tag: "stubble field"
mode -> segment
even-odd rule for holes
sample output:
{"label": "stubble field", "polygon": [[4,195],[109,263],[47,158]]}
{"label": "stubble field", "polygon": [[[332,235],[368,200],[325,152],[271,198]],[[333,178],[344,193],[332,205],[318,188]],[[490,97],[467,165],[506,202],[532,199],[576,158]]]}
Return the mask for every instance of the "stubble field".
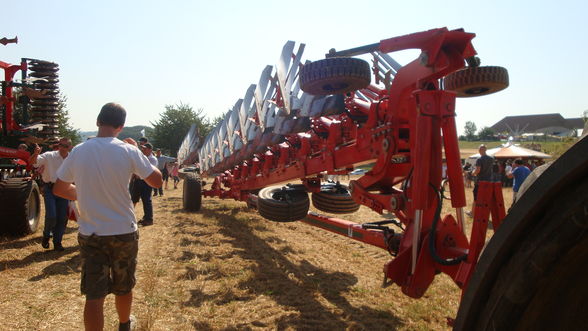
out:
{"label": "stubble field", "polygon": [[[382,289],[383,266],[391,257],[383,250],[351,240],[299,222],[275,223],[266,220],[240,202],[205,198],[200,212],[191,214],[182,210],[181,188],[166,190],[164,197],[154,197],[155,225],[140,229],[140,246],[133,314],[138,318],[138,330],[448,330],[447,318],[455,316],[459,303],[460,291],[446,275],[438,275],[424,297],[418,300],[407,297],[394,285]],[[23,238],[0,238],[0,330],[77,330],[83,328],[82,314],[84,299],[79,292],[80,259],[77,244],[77,225],[71,221],[64,237],[65,252],[45,251],[40,245],[42,224],[36,233]],[[116,330],[117,322],[113,297],[108,295],[105,307],[105,330]],[[341,217],[360,222],[380,220],[381,216],[363,207],[357,213]],[[510,189],[504,189],[505,203],[510,204]],[[142,209],[139,203],[137,217],[142,217]]]}

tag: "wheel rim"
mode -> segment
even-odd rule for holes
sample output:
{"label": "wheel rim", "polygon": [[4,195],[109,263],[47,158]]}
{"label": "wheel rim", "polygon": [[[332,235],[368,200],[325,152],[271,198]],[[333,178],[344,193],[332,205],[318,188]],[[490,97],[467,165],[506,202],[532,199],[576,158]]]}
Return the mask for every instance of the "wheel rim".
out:
{"label": "wheel rim", "polygon": [[39,200],[38,196],[34,193],[34,189],[30,194],[28,199],[27,208],[27,215],[29,227],[32,228],[34,227],[38,215],[39,207]]}

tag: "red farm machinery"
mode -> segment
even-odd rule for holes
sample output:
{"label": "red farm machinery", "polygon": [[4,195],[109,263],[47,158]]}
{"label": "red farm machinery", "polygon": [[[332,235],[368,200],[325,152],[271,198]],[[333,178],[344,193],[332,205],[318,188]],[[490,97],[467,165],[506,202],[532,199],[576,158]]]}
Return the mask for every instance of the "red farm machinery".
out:
{"label": "red farm machinery", "polygon": [[[506,216],[500,183],[481,182],[471,227],[467,226],[464,215],[466,202],[455,120],[456,97],[475,97],[496,92],[508,87],[508,72],[502,67],[482,66],[471,42],[475,34],[442,28],[383,40],[377,43],[342,51],[330,50],[325,58],[314,62],[302,61],[303,45],[287,42],[276,67],[268,66],[263,70],[258,83],[250,86],[219,125],[198,145],[194,131],[188,135],[183,147],[185,155],[197,145],[201,173],[211,183],[205,187],[197,172],[184,171],[184,208],[193,211],[200,210],[202,196],[239,200],[257,208],[263,217],[276,222],[300,221],[387,250],[393,258],[383,267],[385,284],[396,284],[410,297],[421,298],[438,273],[446,273],[463,292],[460,308],[453,325],[460,330],[561,329],[569,330],[588,325],[584,320],[588,287],[579,279],[585,275],[588,255],[588,139],[582,139],[545,171]],[[311,201],[315,208],[329,214],[350,214],[363,205],[377,212],[395,215],[389,220],[358,223],[308,211]],[[365,163],[373,164],[371,169],[346,185],[328,180],[329,176],[346,174]],[[453,213],[441,216],[443,198],[442,168],[445,159]],[[409,49],[420,50],[418,58],[403,67],[388,54]],[[490,220],[496,233],[486,244],[486,233]],[[298,184],[274,185],[300,179]],[[371,64],[361,58],[371,58]]]}
{"label": "red farm machinery", "polygon": [[[4,73],[3,80],[1,80],[0,109],[0,233],[15,235],[20,235],[35,232],[39,223],[40,211],[40,195],[38,183],[31,177],[32,166],[29,162],[31,146],[25,144],[52,142],[56,140],[58,135],[59,92],[58,85],[58,64],[41,60],[22,58],[19,64],[11,64],[0,61],[0,67]],[[11,43],[17,43],[17,39],[1,38],[0,43],[4,45]]]}

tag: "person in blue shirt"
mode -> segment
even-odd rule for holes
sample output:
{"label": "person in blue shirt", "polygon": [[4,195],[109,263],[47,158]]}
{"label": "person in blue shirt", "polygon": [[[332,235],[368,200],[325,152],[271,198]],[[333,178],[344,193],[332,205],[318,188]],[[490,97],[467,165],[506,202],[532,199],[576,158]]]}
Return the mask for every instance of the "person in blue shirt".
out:
{"label": "person in blue shirt", "polygon": [[525,166],[522,160],[518,159],[514,161],[512,172],[506,175],[510,178],[514,178],[513,187],[513,199],[512,206],[516,201],[517,193],[522,184],[527,177],[531,172],[531,170]]}

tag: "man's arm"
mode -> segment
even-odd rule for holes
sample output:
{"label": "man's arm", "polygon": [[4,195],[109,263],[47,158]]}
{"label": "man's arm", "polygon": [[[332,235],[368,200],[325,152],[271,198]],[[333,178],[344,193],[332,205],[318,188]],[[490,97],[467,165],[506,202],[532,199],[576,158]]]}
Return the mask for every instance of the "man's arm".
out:
{"label": "man's arm", "polygon": [[58,178],[56,182],[53,187],[53,191],[52,189],[53,194],[66,199],[69,200],[77,200],[77,196],[76,187],[72,183],[66,182],[63,181]]}
{"label": "man's arm", "polygon": [[476,166],[474,171],[472,173],[473,176],[477,176],[480,172],[481,171],[481,167],[480,166]]}
{"label": "man's arm", "polygon": [[29,164],[33,165],[37,163],[37,158],[41,151],[41,147],[37,144],[36,143],[34,151],[29,160]]}
{"label": "man's arm", "polygon": [[159,188],[161,187],[163,183],[162,176],[161,172],[157,169],[153,169],[155,170],[148,176],[143,180],[150,186],[154,188]]}

